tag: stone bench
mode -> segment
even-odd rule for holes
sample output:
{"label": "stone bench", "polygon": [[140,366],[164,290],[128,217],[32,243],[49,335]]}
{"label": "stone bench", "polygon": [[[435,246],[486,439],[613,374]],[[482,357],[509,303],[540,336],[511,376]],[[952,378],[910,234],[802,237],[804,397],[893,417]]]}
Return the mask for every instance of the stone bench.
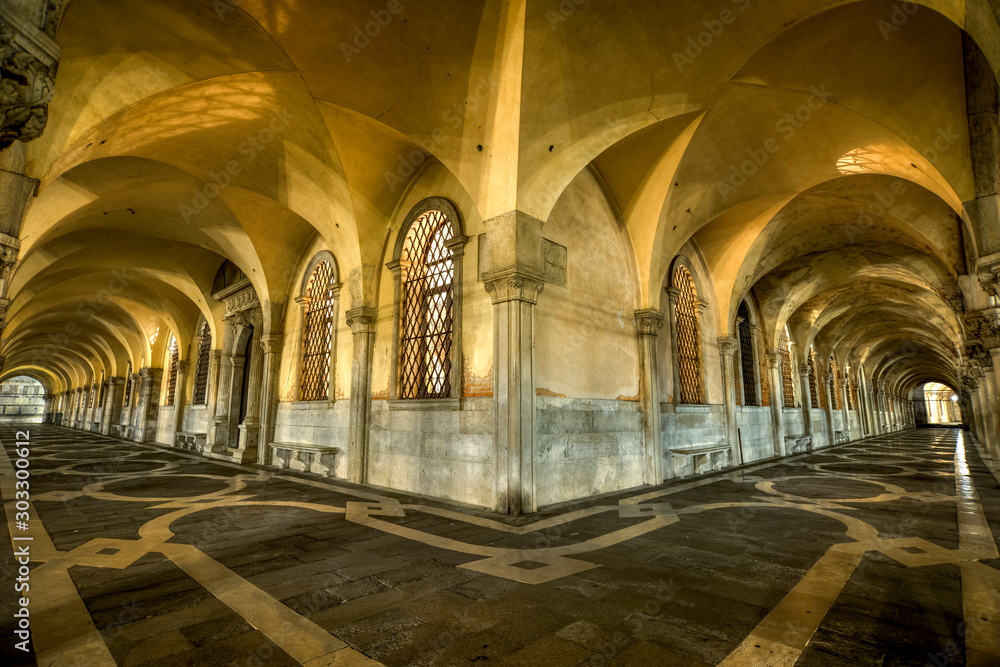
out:
{"label": "stone bench", "polygon": [[799,435],[785,436],[786,450],[786,454],[794,454],[807,452],[812,441],[812,436],[801,434]]}
{"label": "stone bench", "polygon": [[686,462],[690,460],[693,466],[695,474],[718,469],[727,466],[730,450],[729,444],[711,444],[685,448],[669,449],[672,456]]}
{"label": "stone bench", "polygon": [[207,441],[207,433],[183,432],[175,432],[175,446],[179,448],[200,453],[204,451]]}
{"label": "stone bench", "polygon": [[134,427],[130,425],[116,424],[112,425],[111,434],[117,437],[130,440],[133,438],[134,432]]}
{"label": "stone bench", "polygon": [[847,431],[839,431],[835,431],[835,438],[834,440],[835,444],[844,444],[850,441],[850,433]]}
{"label": "stone bench", "polygon": [[330,478],[334,477],[336,455],[340,452],[339,448],[332,446],[310,445],[294,443],[277,443],[271,443],[271,465],[279,468],[314,473]]}

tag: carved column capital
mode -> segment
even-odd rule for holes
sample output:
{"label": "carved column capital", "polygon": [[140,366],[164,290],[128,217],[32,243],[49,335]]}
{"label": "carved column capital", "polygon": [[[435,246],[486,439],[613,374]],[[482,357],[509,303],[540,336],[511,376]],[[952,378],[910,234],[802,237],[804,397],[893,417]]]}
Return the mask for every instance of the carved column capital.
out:
{"label": "carved column capital", "polygon": [[656,336],[664,325],[664,315],[656,309],[644,309],[634,311],[634,319],[638,335],[647,335]]}
{"label": "carved column capital", "polygon": [[261,345],[265,355],[270,355],[279,352],[283,336],[280,334],[266,334],[261,337]]}
{"label": "carved column capital", "polygon": [[179,360],[176,365],[177,373],[180,374],[186,374],[190,368],[190,364],[189,360]]}
{"label": "carved column capital", "polygon": [[51,37],[26,21],[5,11],[0,13],[0,151],[17,141],[27,142],[41,136],[47,122],[48,106],[53,96],[55,71],[60,51]]}
{"label": "carved column capital", "polygon": [[778,354],[766,353],[764,356],[768,369],[773,369],[777,367],[780,358]]}
{"label": "carved column capital", "polygon": [[732,337],[718,337],[718,343],[720,352],[724,357],[733,355],[739,350],[739,343],[737,339]]}
{"label": "carved column capital", "polygon": [[369,307],[361,307],[350,310],[346,312],[346,322],[351,329],[354,335],[367,334],[375,333],[378,316],[378,309]]}
{"label": "carved column capital", "polygon": [[536,305],[538,297],[544,289],[544,278],[540,274],[524,269],[505,269],[498,271],[492,271],[483,275],[486,290],[495,304],[511,301],[521,301]]}
{"label": "carved column capital", "polygon": [[677,303],[681,294],[681,290],[676,287],[671,287],[666,290],[669,302],[672,306],[676,306]]}

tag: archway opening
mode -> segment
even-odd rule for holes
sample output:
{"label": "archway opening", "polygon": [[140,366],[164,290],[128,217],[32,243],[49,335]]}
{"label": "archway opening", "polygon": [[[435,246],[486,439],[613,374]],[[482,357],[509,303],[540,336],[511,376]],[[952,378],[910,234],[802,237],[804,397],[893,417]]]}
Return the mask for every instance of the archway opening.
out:
{"label": "archway opening", "polygon": [[914,390],[915,422],[917,426],[960,426],[963,420],[959,396],[951,387],[938,382],[928,382]]}
{"label": "archway opening", "polygon": [[44,417],[45,401],[44,397],[45,389],[39,381],[26,376],[18,376],[7,380],[0,384],[0,423],[18,422],[25,423],[41,423]]}

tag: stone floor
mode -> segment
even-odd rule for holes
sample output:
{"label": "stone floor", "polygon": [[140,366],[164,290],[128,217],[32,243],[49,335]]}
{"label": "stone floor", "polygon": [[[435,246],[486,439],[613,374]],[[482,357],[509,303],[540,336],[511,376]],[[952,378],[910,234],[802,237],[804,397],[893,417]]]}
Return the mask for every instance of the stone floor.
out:
{"label": "stone floor", "polygon": [[30,516],[17,516],[15,431],[0,425],[0,483],[14,549],[30,545],[30,654],[15,649],[16,563],[9,548],[0,549],[2,664],[79,665],[469,665],[846,665],[1000,665],[1000,564],[995,536],[1000,534],[1000,487],[967,434],[949,428],[909,431],[717,475],[587,501],[519,519],[318,478],[217,462],[158,446],[139,445],[51,426],[29,425]]}

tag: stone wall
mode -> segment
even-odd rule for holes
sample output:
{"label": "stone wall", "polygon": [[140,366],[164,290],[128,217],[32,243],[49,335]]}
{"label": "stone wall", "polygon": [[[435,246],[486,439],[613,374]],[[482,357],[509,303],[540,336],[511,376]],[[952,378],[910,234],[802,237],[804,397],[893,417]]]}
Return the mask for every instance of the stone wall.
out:
{"label": "stone wall", "polygon": [[[748,463],[762,459],[771,458],[775,455],[771,407],[746,406],[737,408],[737,419],[738,437],[736,459],[735,464]],[[742,461],[739,459],[742,451]]]}
{"label": "stone wall", "polygon": [[466,398],[450,406],[433,409],[413,409],[404,401],[377,400],[372,402],[369,448],[368,482],[375,485],[488,507],[494,504],[495,460],[493,454],[493,398]]}
{"label": "stone wall", "polygon": [[642,485],[642,452],[641,417],[638,402],[621,400],[579,399],[539,396],[536,403],[536,447],[535,468],[537,503],[542,506]]}
{"label": "stone wall", "polygon": [[5,381],[0,387],[0,422],[18,422],[37,423],[41,422],[44,416],[44,390],[41,384],[29,378],[18,377]]}
{"label": "stone wall", "polygon": [[331,404],[327,402],[282,402],[278,404],[274,437],[274,442],[279,443],[336,447],[340,450],[335,458],[334,476],[344,478],[347,474],[347,461],[345,456],[349,435],[349,400],[340,400]]}

